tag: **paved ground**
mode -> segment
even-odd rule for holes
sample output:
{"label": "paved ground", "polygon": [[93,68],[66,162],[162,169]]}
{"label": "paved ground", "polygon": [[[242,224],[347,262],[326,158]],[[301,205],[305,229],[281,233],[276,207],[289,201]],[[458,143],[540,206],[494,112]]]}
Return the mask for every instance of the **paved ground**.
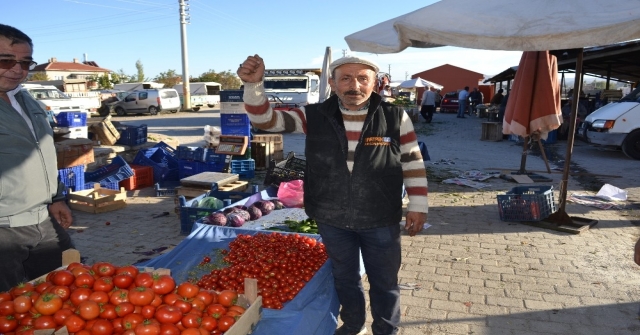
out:
{"label": "paved ground", "polygon": [[[639,162],[628,159],[620,152],[602,151],[577,141],[573,154],[572,175],[569,181],[568,192],[595,192],[605,182],[627,190],[629,194],[628,208],[624,210],[606,210],[570,203],[565,208],[570,215],[598,220],[598,224],[579,236],[515,222],[504,222],[499,219],[496,195],[517,185],[495,177],[486,181],[490,186],[481,190],[440,182],[460,171],[490,168],[516,170],[520,165],[522,147],[510,141],[480,141],[483,120],[476,118],[457,119],[454,114],[436,114],[432,124],[415,124],[420,140],[427,143],[432,161],[426,163],[430,176],[430,204],[429,223],[433,226],[416,237],[403,236],[403,263],[399,276],[407,289],[402,291],[402,334],[490,334],[640,334],[640,268],[632,261],[632,247],[639,235],[640,177],[637,173]],[[172,197],[155,197],[151,189],[130,193],[127,209],[96,215],[76,211],[72,236],[86,263],[104,260],[123,265],[151,258],[180,242],[185,237],[179,235],[179,221],[173,213],[174,203]],[[175,136],[183,143],[197,144],[199,133],[192,128],[179,130],[184,137],[171,133],[171,127],[150,127],[149,131]],[[303,154],[304,135],[285,135],[285,150]],[[562,158],[565,154],[565,141],[546,147],[554,165],[562,167]],[[535,152],[531,152],[526,163],[527,170],[545,170],[544,162]],[[554,180],[540,185],[553,185],[557,192],[561,173],[539,173]],[[152,218],[164,212],[172,213],[167,216]],[[601,175],[595,177],[584,172]]]}

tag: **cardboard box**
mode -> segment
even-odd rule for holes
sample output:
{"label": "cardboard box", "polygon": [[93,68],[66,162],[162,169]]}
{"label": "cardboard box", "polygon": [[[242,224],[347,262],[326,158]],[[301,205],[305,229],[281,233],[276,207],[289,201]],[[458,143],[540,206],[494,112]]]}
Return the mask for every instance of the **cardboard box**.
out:
{"label": "cardboard box", "polygon": [[120,209],[126,207],[126,202],[127,194],[123,187],[118,190],[112,190],[103,188],[98,184],[94,184],[94,188],[90,189],[73,192],[71,192],[66,196],[69,200],[69,207],[73,209],[96,214]]}
{"label": "cardboard box", "polygon": [[255,160],[255,170],[264,170],[268,169],[270,162],[273,158],[275,142],[269,141],[260,141],[252,140],[251,143],[251,158]]}
{"label": "cardboard box", "polygon": [[113,125],[110,120],[112,116],[106,116],[101,122],[92,124],[90,129],[92,133],[94,133],[102,145],[114,145],[120,137],[120,133]]}
{"label": "cardboard box", "polygon": [[58,169],[66,168],[81,165],[87,165],[94,162],[93,142],[88,139],[69,139],[54,143],[56,149]]}

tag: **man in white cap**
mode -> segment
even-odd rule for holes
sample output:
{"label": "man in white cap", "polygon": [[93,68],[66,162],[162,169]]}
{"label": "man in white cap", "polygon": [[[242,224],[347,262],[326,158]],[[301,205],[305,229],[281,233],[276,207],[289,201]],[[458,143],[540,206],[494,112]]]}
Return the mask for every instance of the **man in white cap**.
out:
{"label": "man in white cap", "polygon": [[304,203],[306,214],[316,221],[332,265],[335,287],[342,307],[340,313],[343,324],[334,334],[366,334],[365,320],[366,316],[365,298],[359,270],[360,252],[370,284],[369,296],[373,321],[371,326],[373,334],[397,334],[400,320],[398,273],[401,263],[400,236],[401,232],[403,183],[410,199],[405,227],[411,237],[423,229],[428,210],[426,172],[413,127],[409,117],[402,109],[383,101],[380,95],[374,92],[376,88],[378,67],[374,62],[360,57],[343,57],[330,64],[331,77],[329,83],[335,94],[322,103],[309,105],[290,111],[274,111],[265,95],[263,81],[265,68],[263,59],[256,55],[247,58],[240,66],[237,73],[244,83],[244,105],[254,127],[273,132],[300,132],[306,134],[305,152],[306,166],[304,185]]}

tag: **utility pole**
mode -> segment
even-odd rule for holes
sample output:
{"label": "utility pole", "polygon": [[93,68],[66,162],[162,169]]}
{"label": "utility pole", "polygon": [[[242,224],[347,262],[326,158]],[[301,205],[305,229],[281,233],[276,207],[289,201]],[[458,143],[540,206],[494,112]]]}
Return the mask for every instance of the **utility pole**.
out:
{"label": "utility pole", "polygon": [[347,57],[346,56],[347,49],[342,49],[342,50],[343,57]]}
{"label": "utility pole", "polygon": [[391,80],[391,76],[390,63],[388,66],[388,72],[390,80]]}
{"label": "utility pole", "polygon": [[183,77],[183,110],[191,110],[190,91],[190,87],[188,67],[188,60],[187,39],[186,26],[190,18],[187,13],[189,10],[188,0],[179,0],[179,14],[180,18],[181,38],[182,63]]}

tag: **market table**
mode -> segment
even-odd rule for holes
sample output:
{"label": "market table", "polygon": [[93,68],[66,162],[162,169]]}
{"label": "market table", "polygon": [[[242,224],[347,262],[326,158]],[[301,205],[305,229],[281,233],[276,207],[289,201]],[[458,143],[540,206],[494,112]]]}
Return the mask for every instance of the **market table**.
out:
{"label": "market table", "polygon": [[[302,334],[316,335],[333,334],[336,328],[339,309],[339,304],[332,277],[330,260],[327,260],[295,298],[285,304],[283,309],[279,310],[263,308],[262,317],[252,335]],[[245,229],[198,224],[191,234],[171,251],[146,262],[136,265],[149,267],[170,269],[172,275],[178,283],[182,282],[193,276],[193,272],[204,256],[216,249],[226,249],[229,243],[240,234],[254,235],[260,233],[272,233],[268,231],[264,231],[256,229]],[[320,239],[319,235],[312,235]]]}

